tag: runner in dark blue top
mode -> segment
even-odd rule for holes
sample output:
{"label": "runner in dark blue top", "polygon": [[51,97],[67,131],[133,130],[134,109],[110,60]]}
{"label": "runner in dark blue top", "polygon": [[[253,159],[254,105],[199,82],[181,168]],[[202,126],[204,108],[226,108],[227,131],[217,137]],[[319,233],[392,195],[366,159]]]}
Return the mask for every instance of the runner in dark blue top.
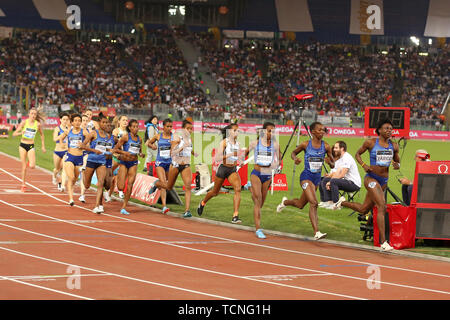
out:
{"label": "runner in dark blue top", "polygon": [[98,214],[104,212],[102,199],[103,195],[103,190],[106,174],[106,155],[111,155],[112,142],[111,141],[111,136],[106,132],[108,128],[108,119],[101,114],[98,119],[99,129],[93,129],[89,134],[87,138],[83,143],[83,148],[88,151],[88,157],[87,159],[83,182],[86,190],[90,188],[92,177],[95,171],[97,178],[97,186],[96,203],[93,212]]}
{"label": "runner in dark blue top", "polygon": [[[166,207],[166,198],[167,194],[166,190],[168,181],[168,175],[172,160],[171,153],[171,143],[173,140],[173,132],[172,134],[173,123],[171,119],[165,119],[163,122],[163,132],[160,132],[151,137],[147,141],[147,146],[153,150],[157,150],[155,165],[156,169],[156,173],[159,180],[158,182],[158,186],[161,186],[161,200],[163,207],[162,211],[165,215],[170,209]],[[155,144],[156,141],[158,141],[157,146]]]}
{"label": "runner in dark blue top", "polygon": [[127,189],[124,198],[123,204],[120,212],[121,214],[130,215],[125,209],[130,198],[134,182],[136,177],[138,164],[138,156],[142,158],[146,156],[142,152],[142,141],[138,134],[139,128],[139,124],[137,120],[133,119],[129,121],[127,128],[128,134],[123,135],[113,149],[113,153],[116,153],[120,154],[120,163],[117,182],[118,189],[122,191],[125,189],[125,183],[127,180]]}
{"label": "runner in dark blue top", "polygon": [[71,117],[72,130],[66,131],[60,138],[63,139],[68,138],[68,149],[65,161],[64,162],[64,169],[66,173],[68,189],[69,199],[69,205],[74,206],[73,195],[73,188],[77,180],[80,173],[80,169],[83,165],[83,155],[82,142],[84,141],[88,134],[86,131],[81,128],[82,117],[78,114],[73,114]]}
{"label": "runner in dark blue top", "polygon": [[[386,203],[384,191],[386,189],[389,175],[389,167],[392,162],[394,170],[398,170],[400,166],[399,148],[397,143],[390,141],[392,135],[393,125],[389,119],[384,119],[378,125],[376,131],[378,138],[370,138],[364,141],[363,145],[359,148],[355,156],[355,159],[367,173],[364,180],[364,184],[367,191],[366,197],[363,204],[352,202],[346,202],[345,198],[341,197],[336,205],[339,207],[339,205],[350,208],[364,215],[368,213],[375,205],[378,211],[377,216],[377,222],[379,230],[381,249],[385,251],[389,251],[393,249],[385,238],[385,223],[384,218],[386,210]],[[370,166],[363,162],[361,155],[367,151],[370,153]]]}
{"label": "runner in dark blue top", "polygon": [[106,161],[105,165],[106,169],[106,175],[105,180],[104,187],[106,191],[103,194],[104,201],[107,202],[111,201],[110,192],[110,190],[113,186],[113,159],[112,151],[115,145],[115,140],[116,140],[112,133],[113,131],[113,127],[114,127],[110,120],[109,122],[108,120],[107,130],[106,130],[110,137],[109,143],[107,145],[107,151],[111,153],[111,154],[106,153],[108,154],[105,155]]}
{"label": "runner in dark blue top", "polygon": [[305,167],[300,176],[300,184],[303,190],[301,197],[297,199],[289,200],[284,196],[276,211],[279,212],[287,206],[293,206],[302,209],[309,201],[310,205],[309,212],[309,217],[315,234],[314,237],[317,240],[324,238],[328,234],[319,232],[318,223],[318,218],[317,214],[318,202],[316,196],[316,191],[320,183],[322,166],[326,155],[328,156],[330,166],[334,168],[334,159],[332,153],[332,148],[325,142],[322,139],[326,131],[325,127],[319,122],[315,122],[310,125],[310,132],[312,136],[311,140],[302,142],[291,154],[291,158],[295,161],[295,165],[299,165],[302,160],[296,157],[300,152],[305,151]]}

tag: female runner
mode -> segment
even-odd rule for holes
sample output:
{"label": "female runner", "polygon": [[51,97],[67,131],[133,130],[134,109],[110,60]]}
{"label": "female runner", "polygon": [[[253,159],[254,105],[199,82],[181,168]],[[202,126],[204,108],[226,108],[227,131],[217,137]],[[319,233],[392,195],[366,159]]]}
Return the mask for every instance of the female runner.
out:
{"label": "female runner", "polygon": [[293,206],[301,209],[308,203],[310,203],[309,213],[309,217],[315,234],[314,237],[317,240],[327,237],[327,233],[320,233],[318,226],[318,217],[317,213],[318,203],[316,196],[316,192],[321,180],[321,174],[323,162],[326,154],[328,157],[330,166],[334,168],[334,159],[332,153],[332,149],[329,144],[322,140],[326,130],[324,126],[319,122],[315,122],[310,125],[310,131],[312,136],[311,140],[302,142],[291,154],[291,158],[295,161],[295,165],[301,164],[301,159],[297,158],[297,156],[300,152],[304,151],[305,166],[303,171],[300,176],[300,184],[303,190],[301,197],[297,199],[289,200],[284,196],[277,208],[277,212],[281,212],[286,206]]}
{"label": "female runner", "polygon": [[197,211],[198,215],[201,216],[207,202],[212,198],[218,195],[221,188],[225,180],[227,178],[234,190],[234,199],[233,197],[234,210],[231,222],[234,223],[241,223],[239,217],[239,213],[241,186],[241,180],[239,175],[237,172],[238,153],[240,148],[239,142],[237,140],[239,128],[237,124],[231,124],[224,128],[224,137],[219,146],[216,156],[221,163],[218,168],[215,176],[213,188],[208,192],[203,200],[199,204]]}
{"label": "female runner", "polygon": [[246,157],[253,150],[255,155],[254,157],[255,165],[250,177],[252,198],[254,205],[254,209],[253,209],[256,232],[256,236],[261,239],[267,238],[260,227],[261,215],[261,209],[264,204],[268,191],[272,181],[272,171],[278,169],[281,157],[279,145],[275,140],[273,135],[275,132],[275,125],[270,122],[265,122],[257,140],[250,143],[249,147],[246,151]]}
{"label": "female runner", "polygon": [[[65,131],[69,130],[70,124],[70,117],[68,113],[64,112],[60,114],[60,125],[55,128],[53,132],[53,139],[55,143],[55,147],[53,157],[54,167],[52,179],[53,184],[58,184],[58,191],[64,191],[65,187],[66,177],[65,172],[63,169],[63,160],[68,150],[67,137],[65,139],[61,139],[61,137]],[[60,177],[58,177],[58,173],[62,173]]]}
{"label": "female runner", "polygon": [[[34,144],[35,137],[37,132],[39,132],[41,139],[41,149],[44,154],[46,152],[45,145],[45,136],[44,136],[41,123],[45,120],[44,116],[39,110],[35,108],[31,108],[28,115],[28,118],[20,123],[17,128],[13,133],[13,136],[22,136],[20,142],[19,149],[19,153],[22,165],[21,176],[22,180],[22,184],[21,191],[24,192],[26,191],[26,175],[27,167],[34,170],[36,162],[36,158]],[[28,163],[26,162],[28,157]]]}
{"label": "female runner", "polygon": [[127,186],[122,207],[120,213],[125,215],[129,215],[129,212],[125,209],[130,198],[134,182],[136,177],[138,164],[138,156],[142,158],[146,156],[142,152],[142,141],[138,134],[139,128],[138,120],[132,119],[128,124],[127,129],[128,133],[127,135],[123,135],[113,149],[113,153],[117,153],[120,154],[120,161],[119,170],[117,178],[117,185],[119,190],[123,191],[125,187],[125,183],[127,180]]}
{"label": "female runner", "polygon": [[[363,204],[345,201],[345,197],[341,197],[335,205],[338,209],[341,205],[350,208],[362,214],[367,214],[375,205],[377,208],[377,225],[378,225],[381,248],[384,251],[389,251],[394,249],[386,240],[385,233],[385,222],[386,202],[384,192],[386,188],[389,177],[389,167],[392,161],[394,170],[398,170],[400,166],[399,148],[397,143],[391,141],[393,126],[392,122],[388,119],[379,122],[376,131],[378,138],[370,138],[364,141],[363,145],[359,148],[355,156],[356,160],[367,173],[364,180],[364,184],[367,191],[366,197]],[[370,166],[363,162],[361,155],[368,150],[370,157]]]}

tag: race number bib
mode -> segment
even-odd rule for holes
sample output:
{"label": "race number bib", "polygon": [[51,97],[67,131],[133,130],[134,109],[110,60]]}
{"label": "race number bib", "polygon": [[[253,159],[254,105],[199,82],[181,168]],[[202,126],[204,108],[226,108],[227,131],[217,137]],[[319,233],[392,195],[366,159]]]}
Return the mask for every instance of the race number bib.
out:
{"label": "race number bib", "polygon": [[101,152],[104,153],[107,151],[107,143],[103,141],[97,141],[95,149],[96,150]]}
{"label": "race number bib", "polygon": [[24,137],[28,139],[34,139],[34,138],[36,134],[36,129],[30,128],[26,128],[25,132],[24,133]]}
{"label": "race number bib", "polygon": [[258,165],[264,166],[268,166],[272,164],[272,156],[271,152],[266,152],[262,151],[264,152],[259,152],[257,156],[257,161],[256,161]]}
{"label": "race number bib", "polygon": [[162,146],[161,148],[160,146],[159,154],[161,158],[165,159],[169,159],[171,157],[170,154],[170,146]]}
{"label": "race number bib", "polygon": [[137,155],[140,151],[140,144],[138,143],[130,143],[130,147],[129,147],[128,151],[130,154]]}
{"label": "race number bib", "polygon": [[377,150],[376,153],[376,165],[380,166],[384,166],[388,167],[390,164],[393,158],[393,150]]}
{"label": "race number bib", "polygon": [[78,136],[76,137],[74,137],[70,139],[69,149],[70,148],[79,148],[82,142],[82,138]]}
{"label": "race number bib", "polygon": [[321,169],[323,162],[322,158],[314,157],[310,157],[308,160],[309,164],[309,168],[310,172],[315,173],[321,172]]}

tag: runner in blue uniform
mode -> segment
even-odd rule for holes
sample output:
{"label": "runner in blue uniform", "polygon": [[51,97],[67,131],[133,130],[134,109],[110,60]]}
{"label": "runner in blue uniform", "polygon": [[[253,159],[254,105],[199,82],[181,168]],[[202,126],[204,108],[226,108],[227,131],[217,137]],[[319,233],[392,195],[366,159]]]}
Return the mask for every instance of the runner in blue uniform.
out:
{"label": "runner in blue uniform", "polygon": [[[367,173],[364,179],[364,184],[367,191],[366,197],[363,204],[352,202],[346,202],[344,197],[341,197],[335,207],[343,206],[350,208],[362,214],[367,214],[375,205],[378,211],[377,216],[377,221],[379,232],[381,247],[382,250],[389,251],[393,249],[391,245],[386,241],[385,234],[385,221],[386,203],[384,191],[386,189],[389,176],[389,167],[392,162],[394,170],[398,170],[400,166],[399,148],[397,143],[391,141],[393,126],[392,122],[388,119],[380,121],[378,125],[376,131],[378,138],[370,138],[364,141],[363,145],[359,148],[355,156],[355,159]],[[370,166],[363,162],[361,155],[367,151],[369,151],[370,157]]]}
{"label": "runner in blue uniform", "polygon": [[136,177],[138,164],[138,156],[142,158],[146,156],[142,152],[142,141],[138,134],[139,128],[138,120],[133,119],[128,122],[127,130],[128,134],[123,135],[113,149],[113,153],[120,154],[120,162],[117,183],[118,189],[122,191],[125,189],[125,183],[127,180],[127,186],[122,207],[120,211],[121,214],[130,215],[125,209],[130,198],[134,182]]}
{"label": "runner in blue uniform", "polygon": [[83,182],[86,190],[90,188],[92,177],[95,171],[97,179],[97,190],[95,207],[93,210],[94,213],[103,213],[104,211],[102,199],[106,173],[106,154],[111,155],[112,144],[110,135],[106,132],[108,128],[108,119],[101,114],[98,120],[99,124],[99,128],[98,130],[94,128],[89,134],[84,142],[82,147],[89,152],[86,164],[86,169],[85,169]]}
{"label": "runner in blue uniform", "polygon": [[[58,184],[58,190],[62,192],[65,188],[66,177],[63,168],[63,160],[68,150],[67,137],[65,139],[61,139],[61,137],[65,131],[69,130],[70,122],[70,117],[68,113],[64,112],[60,114],[60,125],[55,128],[53,132],[53,140],[55,143],[55,147],[53,157],[54,167],[53,172],[52,181],[54,185]],[[59,173],[62,175],[58,177]]]}
{"label": "runner in blue uniform", "polygon": [[65,162],[64,163],[64,169],[66,173],[68,185],[69,205],[74,206],[73,195],[73,188],[78,177],[80,172],[80,169],[83,165],[83,154],[82,143],[88,135],[87,131],[81,128],[81,123],[82,119],[79,114],[72,114],[71,119],[72,129],[65,131],[61,138],[62,139],[68,138],[68,149]]}
{"label": "runner in blue uniform", "polygon": [[258,139],[251,142],[246,152],[246,157],[253,149],[254,153],[254,168],[250,176],[252,199],[254,203],[253,212],[256,231],[256,236],[261,239],[267,238],[260,227],[261,215],[261,209],[264,204],[268,191],[272,181],[272,172],[279,168],[281,156],[278,142],[274,139],[275,125],[270,122],[265,122],[260,132]]}
{"label": "runner in blue uniform", "polygon": [[[161,189],[161,200],[163,207],[162,211],[165,215],[170,209],[166,207],[166,199],[167,193],[166,191],[168,180],[169,171],[172,160],[171,155],[171,143],[173,140],[173,132],[172,134],[173,123],[171,119],[165,119],[163,122],[163,132],[159,132],[148,140],[147,141],[147,146],[153,150],[157,150],[155,165],[156,169],[156,173],[159,180],[158,182],[158,186],[162,186]],[[156,141],[159,142],[155,145]]]}
{"label": "runner in blue uniform", "polygon": [[332,153],[332,149],[329,144],[323,141],[322,139],[326,131],[325,127],[319,122],[315,122],[310,125],[309,130],[312,136],[311,140],[302,142],[291,154],[291,158],[295,161],[295,165],[301,164],[301,159],[297,158],[297,155],[304,150],[304,170],[300,176],[300,184],[303,190],[301,197],[297,199],[289,200],[284,196],[276,211],[279,212],[287,206],[293,206],[301,209],[308,203],[310,203],[309,213],[309,217],[315,234],[314,237],[317,240],[324,238],[328,234],[319,232],[318,223],[318,218],[317,213],[318,203],[316,195],[316,191],[321,181],[321,174],[323,162],[326,154],[330,160],[329,163],[331,167],[334,167],[334,159]]}

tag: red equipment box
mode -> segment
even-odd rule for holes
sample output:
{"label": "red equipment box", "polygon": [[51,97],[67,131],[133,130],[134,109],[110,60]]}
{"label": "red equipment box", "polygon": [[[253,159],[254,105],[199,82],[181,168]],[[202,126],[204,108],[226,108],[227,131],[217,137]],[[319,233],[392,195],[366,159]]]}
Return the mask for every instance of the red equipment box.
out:
{"label": "red equipment box", "polygon": [[[412,207],[407,207],[400,205],[393,205],[387,204],[387,211],[385,215],[385,229],[386,239],[394,249],[415,248],[416,219],[416,208]],[[374,206],[373,215],[374,246],[380,246],[377,218],[378,210]]]}

